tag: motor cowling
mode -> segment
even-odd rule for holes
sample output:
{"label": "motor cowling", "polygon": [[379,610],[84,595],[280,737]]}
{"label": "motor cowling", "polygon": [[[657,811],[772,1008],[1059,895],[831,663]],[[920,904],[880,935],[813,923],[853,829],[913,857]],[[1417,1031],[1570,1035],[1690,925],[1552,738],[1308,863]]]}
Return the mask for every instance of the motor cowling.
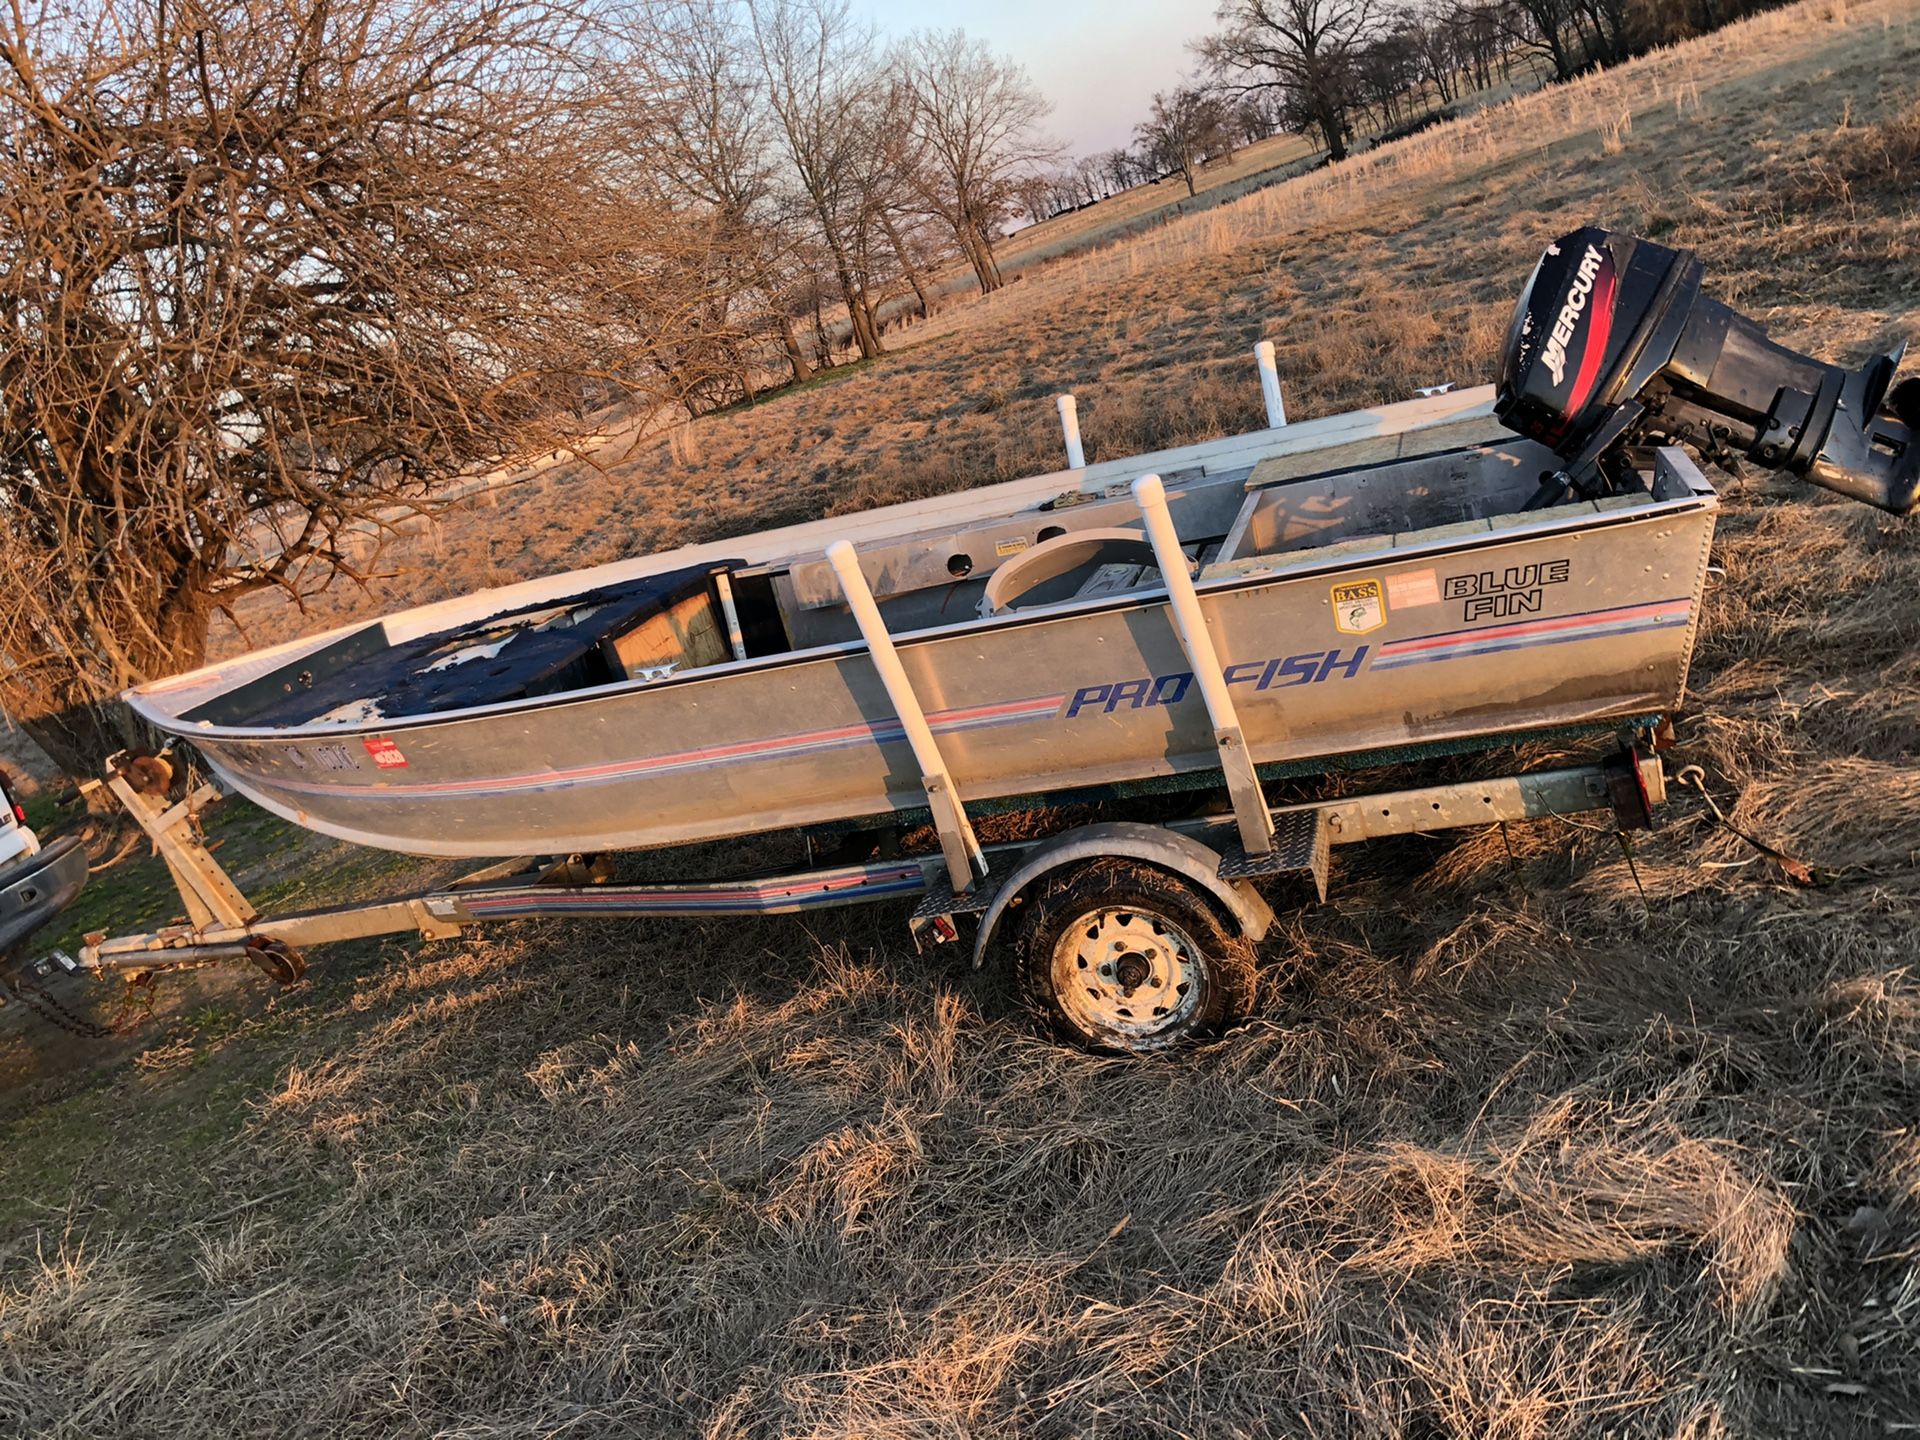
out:
{"label": "motor cowling", "polygon": [[1598,474],[1607,455],[1624,445],[1688,443],[1713,460],[1746,460],[1896,513],[1909,513],[1920,499],[1920,379],[1893,386],[1901,352],[1875,358],[1857,370],[1845,370],[1775,344],[1758,323],[1702,293],[1704,266],[1695,255],[1596,227],[1585,227],[1549,246],[1518,302],[1508,335],[1495,409],[1503,424],[1556,450],[1575,486]]}

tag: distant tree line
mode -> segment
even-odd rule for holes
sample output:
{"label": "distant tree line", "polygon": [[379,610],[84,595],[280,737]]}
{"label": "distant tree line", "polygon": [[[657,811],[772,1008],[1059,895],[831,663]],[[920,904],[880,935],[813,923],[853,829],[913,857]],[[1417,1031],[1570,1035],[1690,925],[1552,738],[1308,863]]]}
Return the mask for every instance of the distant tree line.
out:
{"label": "distant tree line", "polygon": [[767,357],[777,354],[787,379],[804,381],[845,347],[867,360],[882,354],[887,320],[928,314],[937,304],[935,272],[958,259],[983,293],[1004,283],[994,249],[1023,178],[1056,154],[1037,128],[1050,108],[1021,69],[962,32],[917,32],[885,47],[843,0],[673,0],[648,12],[634,50],[641,59],[643,181],[660,205],[708,235],[693,272],[667,293],[704,295],[706,304],[646,317],[659,345],[652,362],[667,393],[695,413],[751,396],[769,380]]}
{"label": "distant tree line", "polygon": [[1277,132],[1310,135],[1327,161],[1343,160],[1360,144],[1395,137],[1444,116],[1459,100],[1513,79],[1516,66],[1527,66],[1529,76],[1562,80],[1707,31],[1789,0],[1331,0],[1224,0],[1216,13],[1217,30],[1193,43],[1201,63],[1199,79],[1155,95],[1129,146],[1092,155],[1024,181],[1019,188],[1023,212],[1032,221],[1078,209],[1133,186],[1179,177],[1193,196],[1199,170]]}

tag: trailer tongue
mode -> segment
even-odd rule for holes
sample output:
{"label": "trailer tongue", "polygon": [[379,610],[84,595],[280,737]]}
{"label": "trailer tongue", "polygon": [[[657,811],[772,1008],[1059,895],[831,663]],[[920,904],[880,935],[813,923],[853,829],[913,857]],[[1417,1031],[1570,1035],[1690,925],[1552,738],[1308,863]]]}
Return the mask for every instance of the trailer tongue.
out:
{"label": "trailer tongue", "polygon": [[[198,751],[229,786],[308,829],[417,854],[523,856],[436,891],[300,915],[260,917],[193,836],[201,790],[175,805],[115,774],[111,785],[173,867],[189,923],[87,945],[82,966],[139,974],[239,958],[296,980],[302,946],[406,930],[439,939],[485,921],[541,914],[742,914],[911,897],[916,939],[1014,936],[1023,990],[1068,1039],[1106,1049],[1152,1051],[1207,1032],[1245,1011],[1253,953],[1272,916],[1252,880],[1325,897],[1332,848],[1384,836],[1600,810],[1622,830],[1649,826],[1665,794],[1661,723],[1683,702],[1719,497],[1684,449],[1779,470],[1900,514],[1920,492],[1920,381],[1894,382],[1897,354],[1849,371],[1791,352],[1702,291],[1702,265],[1688,254],[1589,227],[1550,246],[1517,305],[1498,388],[1416,401],[780,531],[621,565],[405,614],[128,692],[141,716]],[[772,832],[857,827],[925,840],[787,873],[672,884],[616,884],[592,855]],[[1273,805],[1272,781],[1580,733],[1614,737],[1612,753],[1583,766]],[[1223,810],[1172,825],[1106,820],[1007,845],[981,844],[973,816],[1073,799],[1118,806],[1179,786],[1223,791]]]}

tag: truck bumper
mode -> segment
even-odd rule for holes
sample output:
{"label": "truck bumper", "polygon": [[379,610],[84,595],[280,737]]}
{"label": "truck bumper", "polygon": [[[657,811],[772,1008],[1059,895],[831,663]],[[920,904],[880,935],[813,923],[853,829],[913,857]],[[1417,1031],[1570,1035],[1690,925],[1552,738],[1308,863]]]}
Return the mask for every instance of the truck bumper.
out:
{"label": "truck bumper", "polygon": [[31,856],[23,857],[0,868],[0,958],[8,954],[73,901],[85,886],[88,876],[88,854],[77,837],[62,837]]}

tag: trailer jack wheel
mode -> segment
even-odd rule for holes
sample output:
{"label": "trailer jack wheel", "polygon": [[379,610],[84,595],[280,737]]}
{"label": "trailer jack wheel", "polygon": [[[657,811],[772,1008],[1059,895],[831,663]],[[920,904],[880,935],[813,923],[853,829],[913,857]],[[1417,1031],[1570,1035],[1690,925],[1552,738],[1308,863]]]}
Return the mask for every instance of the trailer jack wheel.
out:
{"label": "trailer jack wheel", "polygon": [[1020,949],[1019,976],[1022,999],[1064,1038],[1091,1050],[1124,1053],[1155,1053],[1210,1034],[1248,1013],[1256,987],[1252,945],[1234,933],[1202,895],[1165,872],[1134,861],[1092,861],[1048,878],[1032,899]]}
{"label": "trailer jack wheel", "polygon": [[301,952],[281,941],[268,939],[250,941],[246,947],[247,956],[264,974],[282,986],[289,986],[297,982],[304,974],[306,963]]}

